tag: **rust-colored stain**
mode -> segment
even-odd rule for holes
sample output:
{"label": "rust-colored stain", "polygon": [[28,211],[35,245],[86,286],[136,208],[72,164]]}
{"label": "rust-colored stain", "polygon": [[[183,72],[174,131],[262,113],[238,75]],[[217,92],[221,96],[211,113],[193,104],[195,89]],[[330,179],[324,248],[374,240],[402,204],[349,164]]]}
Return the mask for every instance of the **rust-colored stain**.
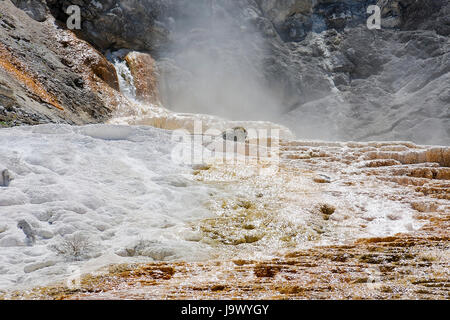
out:
{"label": "rust-colored stain", "polygon": [[20,62],[15,59],[11,54],[4,46],[0,44],[0,66],[7,72],[12,75],[29,90],[40,98],[44,101],[51,105],[60,110],[65,110],[59,103],[56,98],[46,91],[42,84],[41,84],[25,71],[25,68],[21,66]]}

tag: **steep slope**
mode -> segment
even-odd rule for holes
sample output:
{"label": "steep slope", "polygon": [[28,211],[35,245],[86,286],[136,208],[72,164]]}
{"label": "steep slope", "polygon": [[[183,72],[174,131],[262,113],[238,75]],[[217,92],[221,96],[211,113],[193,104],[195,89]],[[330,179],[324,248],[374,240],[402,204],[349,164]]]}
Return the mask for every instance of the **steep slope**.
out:
{"label": "steep slope", "polygon": [[108,119],[120,100],[117,76],[113,65],[106,60],[103,55],[94,49],[87,43],[78,39],[72,32],[64,30],[56,25],[52,17],[44,15],[45,19],[41,22],[35,21],[24,12],[15,7],[10,1],[0,1],[1,16],[0,23],[0,126],[7,126],[56,122],[75,124],[102,122]]}

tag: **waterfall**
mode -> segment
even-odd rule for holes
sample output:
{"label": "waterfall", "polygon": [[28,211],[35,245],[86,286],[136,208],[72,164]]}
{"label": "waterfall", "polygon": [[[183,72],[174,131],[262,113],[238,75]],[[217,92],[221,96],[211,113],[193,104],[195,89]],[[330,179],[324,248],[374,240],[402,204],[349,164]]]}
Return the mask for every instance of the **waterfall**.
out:
{"label": "waterfall", "polygon": [[114,65],[118,78],[120,91],[126,99],[123,99],[115,113],[114,117],[108,122],[114,124],[129,124],[141,118],[150,112],[152,106],[139,101],[136,96],[136,89],[133,76],[126,62],[123,58],[122,51],[117,51],[119,52],[107,54],[107,58]]}
{"label": "waterfall", "polygon": [[136,90],[133,77],[126,63],[126,61],[120,61],[119,59],[115,58],[113,61],[118,77],[121,94],[122,92],[127,98],[132,100],[136,100]]}

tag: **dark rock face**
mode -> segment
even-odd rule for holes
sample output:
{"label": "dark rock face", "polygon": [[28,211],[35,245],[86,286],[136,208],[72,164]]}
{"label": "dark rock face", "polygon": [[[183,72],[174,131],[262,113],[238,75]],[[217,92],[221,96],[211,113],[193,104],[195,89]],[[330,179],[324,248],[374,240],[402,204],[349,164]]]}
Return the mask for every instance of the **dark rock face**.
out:
{"label": "dark rock face", "polygon": [[[262,119],[282,122],[288,125],[302,138],[350,140],[394,139],[433,144],[450,144],[449,101],[449,60],[450,0],[284,0],[144,0],[70,1],[47,0],[48,10],[63,23],[67,18],[65,11],[68,5],[77,4],[81,7],[82,29],[77,33],[101,50],[115,50],[123,48],[148,52],[156,59],[160,74],[160,87],[162,103],[176,111],[210,113],[237,119]],[[373,4],[379,5],[382,11],[382,30],[370,30],[366,27],[367,7]],[[15,1],[18,6],[32,13],[40,6],[31,1]]]}
{"label": "dark rock face", "polygon": [[[373,0],[366,0],[364,1],[348,1],[320,2],[315,6],[309,1],[309,5],[303,8],[291,7],[286,16],[279,22],[275,22],[275,27],[284,41],[291,41],[298,42],[304,40],[310,31],[321,32],[329,29],[342,30],[346,27],[353,27],[360,24],[365,23],[367,18],[366,9],[369,5],[377,3]],[[272,3],[269,1],[260,0],[262,4],[266,3],[266,7]],[[307,3],[308,1],[302,1]]]}
{"label": "dark rock face", "polygon": [[153,50],[158,49],[167,42],[168,32],[164,27],[157,19],[164,11],[167,6],[165,1],[155,1],[127,0],[123,1],[113,0],[99,1],[81,0],[75,1],[67,0],[47,0],[48,5],[55,16],[62,21],[66,21],[68,17],[66,13],[68,6],[73,5],[77,5],[81,7],[82,29],[82,35],[91,43],[100,49],[123,48],[138,50]]}
{"label": "dark rock face", "polygon": [[403,30],[435,30],[438,34],[446,36],[450,35],[450,20],[449,16],[450,12],[448,1],[434,0],[421,1],[407,0],[388,0],[384,1],[378,1],[381,8],[386,27],[393,26],[399,27]]}
{"label": "dark rock face", "polygon": [[37,21],[42,22],[46,20],[47,12],[47,8],[46,1],[44,0],[12,0],[12,1],[16,6],[24,11],[33,19]]}

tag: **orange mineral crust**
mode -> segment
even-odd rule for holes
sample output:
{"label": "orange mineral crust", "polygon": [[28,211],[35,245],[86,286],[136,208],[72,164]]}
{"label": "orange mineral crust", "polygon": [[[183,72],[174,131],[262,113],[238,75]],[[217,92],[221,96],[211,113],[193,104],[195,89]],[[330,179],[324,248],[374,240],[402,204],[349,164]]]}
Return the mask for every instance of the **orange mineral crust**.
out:
{"label": "orange mineral crust", "polygon": [[0,67],[12,75],[24,86],[32,93],[39,97],[43,101],[47,103],[60,110],[64,110],[55,97],[50,94],[33,76],[34,75],[29,74],[25,67],[19,63],[7,49],[0,43]]}

